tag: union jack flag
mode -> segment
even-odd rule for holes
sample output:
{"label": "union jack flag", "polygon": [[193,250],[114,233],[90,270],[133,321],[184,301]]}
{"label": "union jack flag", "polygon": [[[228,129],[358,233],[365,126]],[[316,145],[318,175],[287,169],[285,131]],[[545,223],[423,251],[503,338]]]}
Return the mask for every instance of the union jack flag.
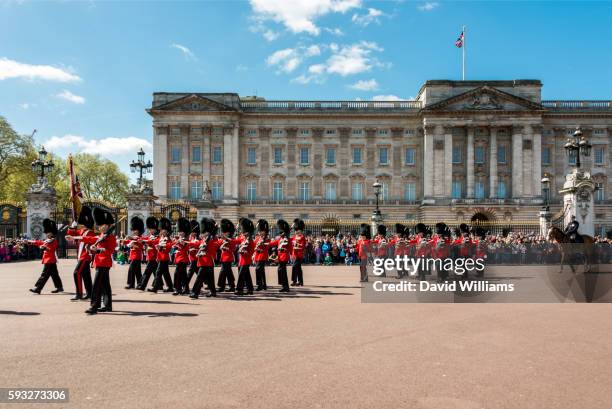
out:
{"label": "union jack flag", "polygon": [[464,35],[463,31],[462,31],[455,43],[456,47],[461,48],[463,46],[464,42]]}

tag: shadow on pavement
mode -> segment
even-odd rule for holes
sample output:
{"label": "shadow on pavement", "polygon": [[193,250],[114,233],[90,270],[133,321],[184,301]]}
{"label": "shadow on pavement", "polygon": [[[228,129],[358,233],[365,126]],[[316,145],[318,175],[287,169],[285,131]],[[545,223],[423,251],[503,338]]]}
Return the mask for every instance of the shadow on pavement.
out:
{"label": "shadow on pavement", "polygon": [[166,312],[154,312],[122,311],[114,310],[111,312],[100,313],[99,315],[116,315],[125,316],[148,317],[195,317],[199,315],[195,313],[188,313]]}
{"label": "shadow on pavement", "polygon": [[7,310],[0,310],[0,315],[12,315],[27,316],[40,315],[40,313],[38,312],[13,311]]}
{"label": "shadow on pavement", "polygon": [[113,299],[113,303],[142,303],[163,304],[177,304],[190,305],[190,303],[161,300],[135,300],[119,299],[117,300]]}

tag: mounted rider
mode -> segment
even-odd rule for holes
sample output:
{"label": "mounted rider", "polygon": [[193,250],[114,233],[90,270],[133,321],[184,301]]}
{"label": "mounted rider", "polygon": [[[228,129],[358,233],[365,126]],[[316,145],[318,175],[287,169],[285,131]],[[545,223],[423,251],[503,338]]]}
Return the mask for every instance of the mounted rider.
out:
{"label": "mounted rider", "polygon": [[566,226],[564,233],[569,237],[571,243],[583,243],[583,241],[582,236],[578,233],[579,223],[576,219],[572,214],[570,223]]}

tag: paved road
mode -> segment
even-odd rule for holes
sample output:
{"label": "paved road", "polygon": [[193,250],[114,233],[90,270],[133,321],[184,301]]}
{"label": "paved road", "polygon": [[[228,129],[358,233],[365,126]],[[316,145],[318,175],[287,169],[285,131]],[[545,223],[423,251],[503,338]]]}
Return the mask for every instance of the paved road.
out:
{"label": "paved road", "polygon": [[[69,387],[72,401],[62,408],[336,408],[603,408],[612,405],[612,350],[612,304],[361,304],[357,267],[305,267],[306,287],[282,297],[273,291],[256,297],[189,300],[185,298],[123,290],[127,267],[121,266],[112,269],[115,312],[91,317],[83,313],[87,304],[69,302],[70,294],[50,295],[51,282],[40,297],[27,292],[39,274],[40,263],[0,264],[0,387]],[[61,261],[60,269],[67,291],[72,289],[71,271],[74,261]],[[268,281],[276,284],[275,272],[270,271]]]}

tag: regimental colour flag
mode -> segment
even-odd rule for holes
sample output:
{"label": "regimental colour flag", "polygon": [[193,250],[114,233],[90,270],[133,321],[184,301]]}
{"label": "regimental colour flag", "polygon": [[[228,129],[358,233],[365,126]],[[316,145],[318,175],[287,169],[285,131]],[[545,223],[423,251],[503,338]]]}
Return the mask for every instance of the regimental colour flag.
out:
{"label": "regimental colour flag", "polygon": [[72,207],[72,212],[73,220],[77,220],[79,216],[81,209],[81,200],[83,197],[78,177],[75,173],[74,169],[74,165],[72,155],[68,155],[68,166],[70,178],[70,196]]}
{"label": "regimental colour flag", "polygon": [[459,36],[455,43],[456,47],[460,48],[463,47],[464,43],[464,32],[462,31]]}

